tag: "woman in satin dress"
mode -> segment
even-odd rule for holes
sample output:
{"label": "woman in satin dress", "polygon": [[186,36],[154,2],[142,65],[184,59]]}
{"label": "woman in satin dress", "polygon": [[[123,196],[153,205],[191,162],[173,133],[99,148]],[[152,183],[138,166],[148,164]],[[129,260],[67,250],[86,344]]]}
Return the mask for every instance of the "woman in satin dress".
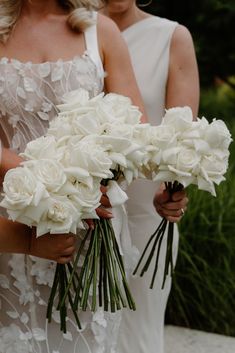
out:
{"label": "woman in satin dress", "polygon": [[[153,125],[160,124],[166,108],[189,105],[192,109],[194,116],[197,116],[199,97],[199,83],[197,66],[192,38],[188,30],[176,22],[148,14],[138,7],[136,0],[107,0],[102,12],[116,22],[128,46],[134,70],[144,103],[149,121]],[[163,241],[155,285],[153,290],[149,289],[154,263],[152,263],[147,273],[141,278],[136,276],[130,280],[130,286],[137,304],[137,311],[129,313],[123,312],[119,339],[118,352],[123,353],[133,352],[138,353],[164,353],[164,315],[171,284],[171,279],[169,275],[163,290],[161,288],[165,259],[166,236]],[[154,232],[161,219],[156,213],[156,208],[159,214],[166,217],[172,221],[178,221],[186,207],[181,193],[173,195],[173,200],[180,202],[170,202],[168,194],[161,189],[155,194],[155,209],[151,200],[158,186],[154,182],[147,180],[136,180],[129,186],[127,208],[131,238],[134,245],[142,252],[150,235]],[[174,260],[176,260],[178,245],[178,234],[177,227],[175,227],[174,242]]]}

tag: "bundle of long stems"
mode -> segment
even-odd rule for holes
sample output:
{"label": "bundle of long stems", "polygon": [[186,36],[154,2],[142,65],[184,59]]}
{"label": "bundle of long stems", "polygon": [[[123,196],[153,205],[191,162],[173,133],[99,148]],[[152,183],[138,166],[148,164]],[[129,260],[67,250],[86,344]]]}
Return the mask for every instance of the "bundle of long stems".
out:
{"label": "bundle of long stems", "polygon": [[[167,276],[170,271],[170,275],[173,276],[174,269],[173,258],[173,249],[174,227],[174,223],[170,222],[165,218],[163,218],[156,230],[150,237],[143,252],[137,265],[133,273],[135,276],[145,257],[147,259],[141,270],[140,274],[141,278],[148,270],[150,265],[156,253],[155,261],[155,265],[150,285],[151,290],[153,288],[156,276],[158,269],[159,259],[161,248],[162,242],[167,228],[167,242],[165,258],[164,271],[162,285],[163,290]],[[183,189],[183,187],[180,183],[176,182],[173,183],[169,182],[165,184],[166,189],[171,196],[174,193]]]}
{"label": "bundle of long stems", "polygon": [[[77,252],[74,262],[66,265],[57,265],[52,289],[48,304],[47,317],[50,323],[52,315],[52,311],[57,292],[58,290],[58,301],[57,308],[60,312],[61,326],[61,330],[66,332],[67,302],[69,303],[79,328],[81,327],[77,312],[80,307],[84,312],[89,308],[95,312],[98,306],[103,307],[104,310],[113,312],[127,306],[132,310],[136,309],[134,300],[129,288],[125,270],[123,258],[120,253],[119,246],[117,242],[111,220],[102,218],[97,220],[93,220],[93,229],[89,229],[86,233]],[[118,180],[121,174],[121,170],[113,171],[114,177],[112,180]],[[78,264],[84,258],[82,266],[78,273]],[[103,180],[102,185],[107,186],[109,180]],[[89,243],[87,251],[87,243]]]}

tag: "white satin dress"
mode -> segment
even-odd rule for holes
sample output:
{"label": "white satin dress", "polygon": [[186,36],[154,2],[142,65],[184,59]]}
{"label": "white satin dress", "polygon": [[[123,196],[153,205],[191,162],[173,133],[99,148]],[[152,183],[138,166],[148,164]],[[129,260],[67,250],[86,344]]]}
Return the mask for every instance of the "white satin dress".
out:
{"label": "white satin dress", "polygon": [[[165,110],[165,95],[168,75],[169,57],[170,46],[172,35],[178,23],[161,18],[152,16],[145,19],[134,24],[122,32],[123,36],[127,43],[131,56],[132,62],[138,83],[145,105],[150,123],[156,125],[160,123]],[[154,261],[146,274],[141,278],[139,277],[131,278],[130,282],[130,286],[136,302],[137,308],[136,312],[123,312],[119,339],[118,350],[119,353],[163,353],[164,349],[164,339],[163,335],[164,325],[164,315],[170,289],[171,285],[171,280],[168,276],[164,290],[161,289],[163,274],[165,257],[166,239],[162,244],[162,250],[159,261],[160,265],[153,290],[149,289],[151,278],[153,271]],[[133,244],[142,252],[146,244],[149,235],[151,235],[158,225],[161,220],[154,208],[152,202],[153,198],[158,186],[153,182],[146,180],[137,180],[130,185],[128,192],[129,199],[127,202],[127,208],[129,223],[129,228]],[[176,259],[178,243],[178,232],[176,228],[174,239],[174,258]]]}
{"label": "white satin dress", "polygon": [[[58,312],[54,312],[52,323],[48,324],[46,320],[46,308],[55,269],[55,262],[45,260],[34,257],[16,254],[0,254],[0,353],[115,353],[121,313],[109,314],[100,309],[95,313],[88,311],[79,313],[82,325],[82,330],[78,331],[73,316],[69,314],[66,334],[60,333],[59,317]],[[55,115],[57,111],[56,104],[61,103],[61,98],[65,93],[80,87],[87,89],[92,97],[103,90],[103,81],[104,73],[98,50],[96,27],[95,25],[85,31],[86,51],[82,56],[78,56],[68,61],[46,62],[41,64],[25,63],[5,58],[0,58],[0,123],[10,148],[18,153],[24,150],[27,142],[44,134],[48,127],[48,123]]]}

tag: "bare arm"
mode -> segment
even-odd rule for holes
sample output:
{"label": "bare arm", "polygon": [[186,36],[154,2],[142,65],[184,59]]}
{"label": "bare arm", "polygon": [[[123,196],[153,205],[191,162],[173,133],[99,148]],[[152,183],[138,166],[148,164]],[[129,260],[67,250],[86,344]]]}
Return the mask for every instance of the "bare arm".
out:
{"label": "bare arm", "polygon": [[[183,26],[179,25],[175,30],[171,40],[170,55],[169,69],[166,96],[166,108],[169,108],[177,106],[190,106],[193,112],[194,117],[197,117],[199,102],[199,80],[197,64],[192,38],[188,30]],[[185,190],[177,193],[175,193],[172,197],[164,190],[164,186],[161,187],[155,195],[154,202],[155,207],[158,213],[172,222],[177,222],[182,218],[182,210],[186,211],[188,200]]]}
{"label": "bare arm", "polygon": [[172,37],[170,51],[170,57],[168,78],[166,96],[166,108],[178,106],[183,106],[187,105],[191,107],[195,118],[198,112],[199,98],[199,80],[197,64],[194,47],[191,35],[187,28],[179,24],[175,30]]}
{"label": "bare arm", "polygon": [[22,160],[22,158],[12,151],[6,148],[2,148],[0,163],[0,183],[2,183],[5,175],[8,170],[14,168],[18,166]]}
{"label": "bare arm", "polygon": [[20,157],[15,153],[7,148],[8,146],[8,142],[5,134],[0,124],[0,186],[2,183],[5,175],[8,170],[14,168],[18,166],[22,160],[22,158]]}
{"label": "bare arm", "polygon": [[137,84],[131,62],[127,46],[118,28],[115,23],[103,15],[99,15],[98,28],[98,34],[104,66],[107,76],[105,79],[105,88],[107,92],[114,92],[130,97],[134,105],[138,106],[143,114],[142,122],[146,122],[147,120],[143,102]]}
{"label": "bare arm", "polygon": [[31,228],[17,222],[13,222],[4,218],[0,217],[0,253],[18,253],[31,255],[47,259],[53,260],[59,263],[66,263],[70,261],[75,250],[75,243],[76,239],[74,235],[70,234],[63,234],[57,235],[51,234],[47,234],[37,238]]}
{"label": "bare arm", "polygon": [[31,229],[24,225],[16,222],[11,221],[1,217],[0,220],[0,252],[5,253],[21,253],[25,254],[29,253],[30,245]]}

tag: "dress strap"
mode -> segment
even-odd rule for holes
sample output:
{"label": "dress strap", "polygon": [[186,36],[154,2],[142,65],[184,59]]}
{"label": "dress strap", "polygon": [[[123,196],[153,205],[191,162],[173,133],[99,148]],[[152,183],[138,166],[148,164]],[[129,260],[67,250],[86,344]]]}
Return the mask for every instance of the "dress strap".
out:
{"label": "dress strap", "polygon": [[95,23],[87,28],[84,33],[87,51],[91,58],[93,60],[97,67],[100,77],[104,77],[104,73],[103,64],[100,56],[98,43],[97,28],[97,18],[98,12],[94,11],[93,10],[92,15]]}

